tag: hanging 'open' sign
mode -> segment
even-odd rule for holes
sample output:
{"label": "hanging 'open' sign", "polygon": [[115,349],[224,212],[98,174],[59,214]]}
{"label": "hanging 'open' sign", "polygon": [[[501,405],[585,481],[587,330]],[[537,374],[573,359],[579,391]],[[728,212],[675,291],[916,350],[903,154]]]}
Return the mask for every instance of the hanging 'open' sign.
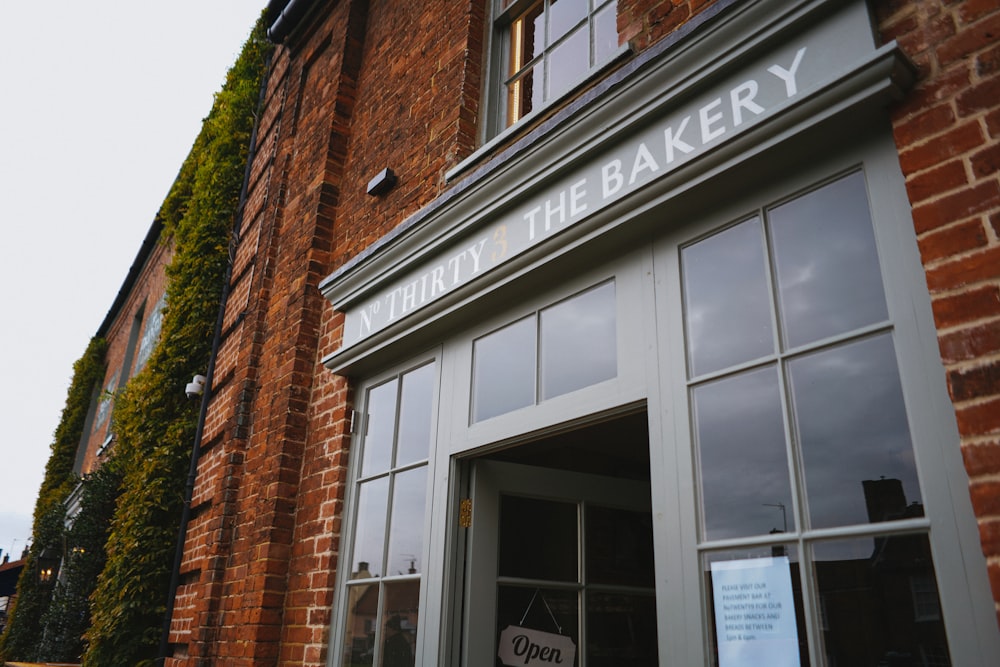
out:
{"label": "hanging 'open' sign", "polygon": [[536,664],[574,665],[576,647],[571,637],[510,625],[500,633],[498,655],[503,664],[509,667],[518,667]]}

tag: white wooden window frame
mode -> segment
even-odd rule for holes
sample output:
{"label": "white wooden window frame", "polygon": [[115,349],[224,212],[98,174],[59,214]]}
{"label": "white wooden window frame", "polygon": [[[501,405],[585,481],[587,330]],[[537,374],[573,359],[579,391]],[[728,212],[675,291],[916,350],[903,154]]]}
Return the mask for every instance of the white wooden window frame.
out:
{"label": "white wooden window frame", "polygon": [[[510,49],[510,27],[513,21],[539,0],[492,0],[487,47],[484,100],[485,113],[481,143],[490,145],[508,135],[527,120],[538,116],[557,102],[569,95],[584,82],[629,50],[628,44],[621,45],[610,58],[593,63],[579,80],[568,82],[555,96],[543,100],[540,105],[508,126],[506,121],[507,103],[507,82],[510,76],[507,59]],[[588,3],[588,21],[592,22],[595,15],[606,7],[609,0],[581,0]],[[537,55],[538,62],[544,62],[550,49],[546,47],[546,55]],[[540,77],[537,85],[545,86],[544,77]],[[590,39],[590,51],[594,50],[592,33]]]}
{"label": "white wooden window frame", "polygon": [[938,353],[930,303],[894,146],[887,130],[855,138],[854,145],[834,154],[798,159],[798,171],[785,166],[771,182],[749,192],[734,183],[728,190],[730,203],[705,210],[705,214],[655,241],[654,262],[662,382],[650,384],[651,456],[663,452],[665,468],[652,467],[653,511],[675,513],[673,528],[654,535],[658,585],[664,581],[666,589],[657,589],[662,664],[711,664],[711,612],[708,608],[702,557],[711,551],[776,543],[773,536],[705,542],[700,536],[695,451],[685,352],[679,254],[683,244],[763,209],[768,205],[860,168],[865,176],[895,348],[925,511],[922,519],[802,531],[801,522],[780,542],[797,544],[812,665],[823,665],[822,614],[811,567],[810,545],[821,540],[891,534],[922,533],[929,537],[953,665],[990,665],[997,659],[998,644],[992,600],[982,581],[985,570],[959,448],[957,430]]}
{"label": "white wooden window frame", "polygon": [[[328,665],[341,666],[345,645],[345,631],[349,616],[347,605],[351,567],[350,557],[353,553],[354,547],[365,433],[365,417],[371,390],[393,379],[402,380],[406,373],[434,363],[431,427],[428,455],[426,463],[427,475],[422,552],[418,556],[425,569],[420,576],[420,609],[416,640],[415,655],[419,656],[424,649],[425,635],[438,626],[435,620],[428,629],[423,610],[428,589],[427,577],[432,568],[431,549],[429,537],[435,528],[431,499],[434,493],[434,481],[432,473],[437,455],[440,376],[441,375],[440,350],[436,349],[403,362],[375,375],[358,385],[357,394],[359,398],[355,410],[342,525],[340,554],[329,642]],[[379,586],[397,580],[413,579],[409,576],[397,577],[382,575],[372,581]],[[414,462],[403,467],[411,468],[421,464]],[[397,411],[399,398],[400,385],[397,389]],[[392,512],[389,505],[386,512]]]}
{"label": "white wooden window frame", "polygon": [[[706,542],[701,540],[682,313],[679,255],[680,246],[765,206],[859,168],[865,176],[890,319],[925,510],[925,518],[791,533],[786,541],[798,544],[803,587],[813,592],[806,610],[812,664],[822,665],[822,614],[812,578],[809,545],[821,539],[920,532],[929,535],[942,611],[954,665],[996,665],[1000,651],[994,613],[958,443],[957,429],[938,354],[936,332],[895,149],[887,129],[879,128],[844,141],[829,141],[822,159],[810,151],[817,145],[794,144],[775,157],[773,175],[762,169],[757,183],[746,183],[724,176],[696,191],[682,206],[667,199],[635,216],[672,219],[654,239],[619,244],[633,248],[595,268],[583,268],[592,257],[584,248],[576,253],[575,271],[566,279],[565,266],[542,266],[500,290],[519,299],[491,299],[504,305],[496,314],[484,316],[444,342],[439,352],[438,418],[428,463],[428,498],[417,652],[423,664],[461,664],[464,536],[457,524],[458,505],[466,484],[464,460],[499,446],[507,446],[571,428],[593,418],[647,404],[650,427],[650,456],[660,664],[706,664],[710,653],[710,612],[706,607],[702,555],[710,550],[773,543],[772,537]],[[618,375],[614,379],[477,423],[470,423],[473,342],[476,338],[612,278],[616,286],[618,330]],[[331,665],[341,656],[346,611],[338,601],[332,633]],[[427,361],[426,356],[360,383],[358,396],[388,378]],[[347,490],[345,527],[354,525],[354,483]],[[350,531],[345,528],[343,553],[351,553]],[[350,567],[339,573],[341,597]],[[357,460],[351,460],[350,479],[355,480]],[[729,195],[720,204],[719,191]]]}
{"label": "white wooden window frame", "polygon": [[[677,255],[680,244],[741,217],[749,210],[789,196],[859,166],[865,171],[899,368],[926,513],[926,518],[896,525],[903,531],[928,531],[954,665],[1000,665],[1000,636],[960,452],[953,408],[947,392],[908,201],[883,106],[907,79],[898,49],[889,45],[868,54],[816,91],[788,105],[765,122],[562,233],[559,243],[544,244],[420,314],[326,358],[329,368],[366,378],[359,390],[378,381],[372,373],[434,340],[444,341],[440,353],[439,423],[429,471],[429,526],[421,600],[420,660],[425,664],[458,665],[461,630],[462,533],[455,520],[463,490],[464,457],[555,432],[628,404],[648,406],[660,660],[665,665],[705,664],[709,645],[700,552],[721,545],[699,543],[697,497],[687,390]],[[848,5],[827,0],[763,1],[731,5],[723,20],[692,36],[684,48],[635,72],[615,94],[596,95],[585,113],[565,113],[545,133],[532,136],[516,159],[496,161],[494,168],[373,253],[362,263],[330,279],[324,292],[339,310],[356,304],[390,276],[401,275],[458,236],[483,227],[523,197],[617,141],[685,95],[703,89],[718,72],[736,68],[745,55],[796,34],[799,27]],[[636,344],[620,362],[614,389],[606,383],[475,425],[467,424],[473,338],[613,275],[620,295],[624,279],[638,286],[630,296],[640,317],[619,321],[635,323]],[[620,259],[623,270],[589,269],[618,247],[633,249]],[[886,532],[866,526],[811,534],[808,539]],[[344,615],[334,613],[333,637],[339,641]],[[350,525],[353,509],[349,491],[345,526]],[[820,625],[819,611],[812,608],[809,623]],[[339,656],[339,644],[331,653],[331,665]]]}
{"label": "white wooden window frame", "polygon": [[[453,455],[465,455],[486,445],[515,438],[590,414],[597,413],[642,400],[645,395],[645,375],[641,358],[630,352],[644,346],[642,272],[650,268],[647,248],[611,262],[597,269],[583,272],[555,288],[526,300],[510,310],[484,320],[447,344],[444,359],[452,383],[447,396],[450,420],[449,429],[451,436],[448,448]],[[473,347],[475,340],[510,323],[535,314],[549,307],[608,281],[615,282],[617,367],[616,377],[546,400],[537,399],[536,404],[477,422],[471,420]]]}

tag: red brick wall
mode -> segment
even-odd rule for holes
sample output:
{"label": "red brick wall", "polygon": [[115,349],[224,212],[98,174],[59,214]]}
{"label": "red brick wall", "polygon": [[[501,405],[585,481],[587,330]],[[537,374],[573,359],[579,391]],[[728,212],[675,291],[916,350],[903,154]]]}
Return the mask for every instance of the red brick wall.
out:
{"label": "red brick wall", "polygon": [[[85,436],[81,473],[86,474],[98,467],[103,459],[96,454],[108,436],[113,413],[113,399],[103,395],[113,377],[118,374],[117,389],[123,388],[126,381],[133,374],[138,348],[154,307],[166,290],[165,268],[172,256],[172,249],[169,245],[157,243],[152,249],[145,263],[108,326],[104,336],[108,343],[105,377],[101,380],[99,401],[110,400],[107,418],[98,426],[96,420],[97,404],[91,408],[95,411],[90,433]],[[142,314],[141,326],[135,345],[130,369],[123,369],[134,321],[141,308]]]}
{"label": "red brick wall", "polygon": [[[457,0],[409,2],[342,0],[324,4],[323,14],[306,33],[277,50],[268,81],[246,211],[241,230],[195,494],[171,636],[175,665],[321,665],[325,662],[338,553],[348,439],[344,424],[352,398],[347,380],[331,375],[319,361],[340,339],[342,320],[319,295],[317,283],[448,188],[443,174],[475,149],[485,26],[482,3]],[[991,2],[878,2],[878,19],[886,38],[897,38],[922,67],[922,82],[893,115],[932,296],[984,540],[995,582],[1000,582],[1000,490],[995,480],[1000,470],[1000,399],[997,395],[1000,344],[997,235],[1000,228],[996,138],[1000,122],[996,41],[998,13]],[[619,0],[619,36],[641,50],[668,35],[712,2]],[[399,184],[386,195],[371,198],[365,191],[368,180],[388,166],[399,176]]]}
{"label": "red brick wall", "polygon": [[[350,400],[346,381],[329,373],[319,360],[339,336],[340,320],[316,289],[321,279],[441,192],[444,171],[473,149],[484,17],[465,3],[451,0],[430,3],[334,2],[328,16],[288,48],[279,48],[272,64],[232,283],[185,549],[182,581],[171,626],[172,664],[325,664],[336,567],[347,447],[345,420]],[[366,182],[385,166],[399,174],[399,185],[384,197],[366,195]],[[394,39],[401,31],[413,39]]]}
{"label": "red brick wall", "polygon": [[942,0],[896,1],[878,2],[877,17],[884,39],[895,39],[920,68],[920,83],[893,112],[894,135],[898,146],[939,335],[939,344],[959,427],[962,451],[970,478],[970,489],[996,600],[1000,600],[1000,346],[1000,104],[1000,4],[993,0],[968,0],[961,2]]}
{"label": "red brick wall", "polygon": [[636,50],[641,51],[670,34],[707,6],[713,4],[713,0],[618,0],[618,27],[620,43],[630,42]]}
{"label": "red brick wall", "polygon": [[[357,105],[349,145],[342,204],[344,223],[337,226],[334,240],[337,249],[334,268],[345,262],[439,195],[445,187],[444,173],[475,148],[475,122],[477,118],[484,25],[482,3],[471,9],[467,0],[438,0],[434,2],[402,3],[387,1],[371,3],[371,18],[362,53]],[[373,197],[365,193],[368,181],[387,166],[398,175],[398,184],[385,196]]]}

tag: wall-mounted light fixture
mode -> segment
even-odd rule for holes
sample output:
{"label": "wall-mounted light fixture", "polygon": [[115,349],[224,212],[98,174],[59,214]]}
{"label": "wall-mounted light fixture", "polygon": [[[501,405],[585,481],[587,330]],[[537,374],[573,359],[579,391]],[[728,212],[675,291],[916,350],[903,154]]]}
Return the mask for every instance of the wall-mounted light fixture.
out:
{"label": "wall-mounted light fixture", "polygon": [[60,555],[56,550],[50,547],[46,547],[41,553],[38,558],[38,574],[40,583],[46,585],[54,584],[58,571],[60,560]]}
{"label": "wall-mounted light fixture", "polygon": [[397,182],[397,178],[394,172],[390,168],[385,168],[369,181],[367,188],[367,194],[374,196],[379,196],[385,194],[394,187]]}
{"label": "wall-mounted light fixture", "polygon": [[185,392],[188,398],[194,398],[200,396],[204,393],[206,378],[204,375],[197,374],[193,376],[192,381],[186,385]]}

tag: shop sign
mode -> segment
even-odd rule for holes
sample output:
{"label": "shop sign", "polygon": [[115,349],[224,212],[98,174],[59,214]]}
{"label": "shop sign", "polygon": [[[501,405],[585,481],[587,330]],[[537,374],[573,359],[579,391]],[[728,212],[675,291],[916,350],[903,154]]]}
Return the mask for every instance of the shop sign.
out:
{"label": "shop sign", "polygon": [[844,35],[871,34],[851,22],[868,20],[852,16],[845,25],[834,19],[726,77],[711,88],[670,109],[640,131],[559,178],[537,193],[526,197],[487,226],[444,251],[346,311],[343,345],[345,349],[424,307],[645,186],[726,143],[773,116],[790,103],[818,90],[862,55]]}
{"label": "shop sign", "polygon": [[569,666],[574,665],[576,646],[570,637],[511,625],[500,633],[498,655],[503,665],[510,667],[518,667],[532,665],[564,665]]}
{"label": "shop sign", "polygon": [[719,667],[800,667],[797,628],[789,562],[787,556],[778,557],[712,562],[711,567]]}

